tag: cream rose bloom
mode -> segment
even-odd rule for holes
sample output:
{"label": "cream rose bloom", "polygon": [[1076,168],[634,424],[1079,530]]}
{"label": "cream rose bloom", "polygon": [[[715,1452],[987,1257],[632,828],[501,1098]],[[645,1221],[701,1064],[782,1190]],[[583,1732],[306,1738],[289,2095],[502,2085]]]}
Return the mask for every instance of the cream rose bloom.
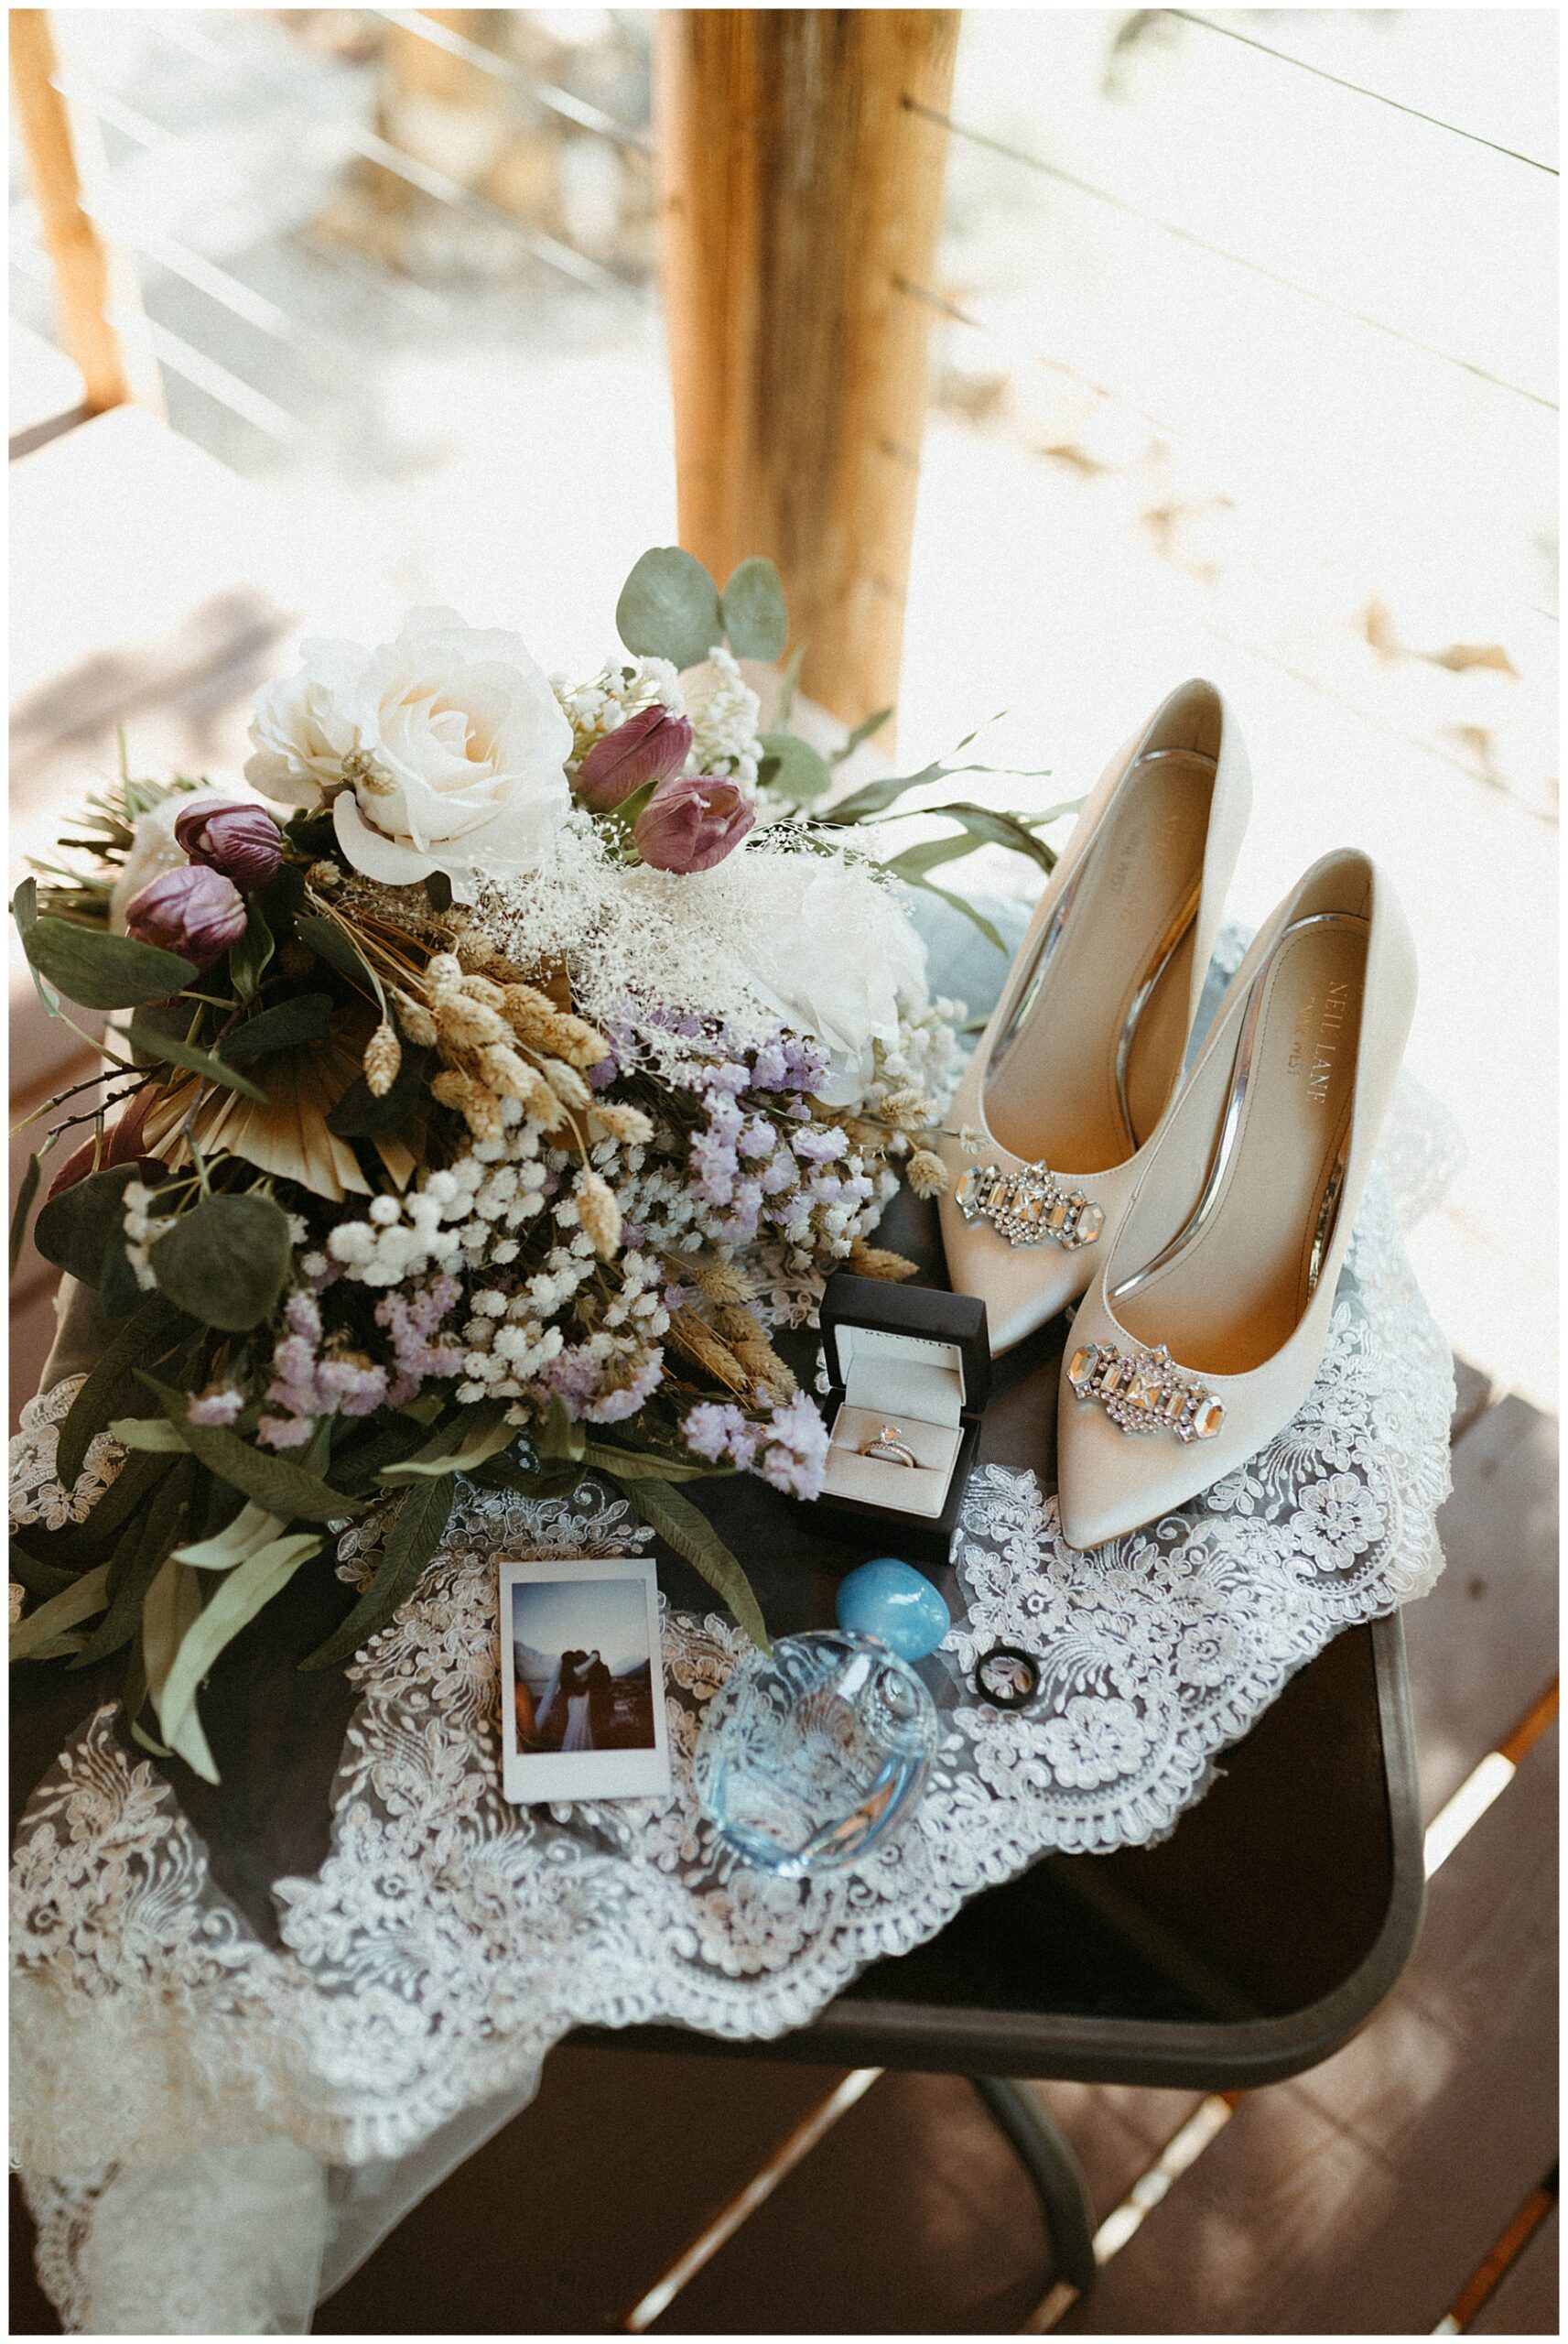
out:
{"label": "cream rose bloom", "polygon": [[517,636],[470,628],[449,610],[414,612],[394,643],[370,653],[341,641],[305,643],[301,671],[263,691],[256,703],[246,776],[263,795],[303,807],[330,799],[338,841],[349,863],[371,878],[391,884],[412,884],[442,870],[460,900],[471,900],[477,878],[530,868],[543,859],[571,805],[564,766],[572,748],[572,731],[551,687]]}

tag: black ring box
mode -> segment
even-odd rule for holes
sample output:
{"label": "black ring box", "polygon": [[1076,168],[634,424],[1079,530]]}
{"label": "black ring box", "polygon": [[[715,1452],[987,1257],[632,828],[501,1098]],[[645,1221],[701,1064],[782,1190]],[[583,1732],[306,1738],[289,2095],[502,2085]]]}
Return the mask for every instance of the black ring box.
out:
{"label": "black ring box", "polygon": [[[866,1278],[840,1270],[828,1279],[818,1314],[830,1386],[826,1408],[830,1431],[849,1402],[849,1386],[857,1384],[856,1405],[869,1415],[883,1412],[876,1380],[884,1362],[888,1376],[923,1373],[937,1398],[940,1424],[915,1423],[918,1432],[957,1432],[957,1447],[939,1512],[916,1514],[896,1504],[897,1475],[909,1470],[893,1460],[885,1468],[886,1502],[877,1503],[827,1488],[815,1505],[824,1531],[865,1545],[869,1536],[886,1536],[890,1552],[929,1562],[946,1564],[978,1450],[981,1419],[989,1391],[991,1360],[985,1305],[980,1299],[938,1288]],[[913,1420],[908,1398],[885,1409],[888,1420],[908,1427]],[[942,1386],[950,1380],[951,1398]]]}

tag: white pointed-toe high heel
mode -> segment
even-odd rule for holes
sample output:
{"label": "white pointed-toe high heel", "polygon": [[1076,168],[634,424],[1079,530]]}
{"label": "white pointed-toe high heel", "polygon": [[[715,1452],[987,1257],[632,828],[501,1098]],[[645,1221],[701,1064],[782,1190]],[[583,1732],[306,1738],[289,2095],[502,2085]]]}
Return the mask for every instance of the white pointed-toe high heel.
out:
{"label": "white pointed-toe high heel", "polygon": [[1194,679],[1171,693],[1139,736],[1118,752],[1086,804],[1021,945],[1003,992],[949,1112],[949,1127],[980,1138],[972,1154],[953,1137],[940,1143],[951,1180],[940,1214],[949,1277],[956,1289],[985,1299],[994,1351],[1012,1346],[1083,1293],[1146,1161],[1149,1147],[1175,1092],[1251,798],[1248,765],[1238,731],[1214,685]]}
{"label": "white pointed-toe high heel", "polygon": [[1229,987],[1074,1324],[1061,1383],[1058,1411],[1058,1480],[1063,1535],[1072,1546],[1089,1550],[1183,1506],[1253,1455],[1289,1423],[1305,1401],[1322,1362],[1336,1286],[1411,1024],[1417,979],[1411,933],[1389,881],[1362,852],[1341,850],[1314,864],[1259,933]]}

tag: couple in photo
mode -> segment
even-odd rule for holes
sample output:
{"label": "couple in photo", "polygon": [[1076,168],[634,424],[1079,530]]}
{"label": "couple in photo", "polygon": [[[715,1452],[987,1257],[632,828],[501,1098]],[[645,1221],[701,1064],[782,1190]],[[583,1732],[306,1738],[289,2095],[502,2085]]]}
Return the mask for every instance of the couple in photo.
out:
{"label": "couple in photo", "polygon": [[535,1720],[533,1738],[538,1747],[569,1753],[606,1747],[613,1700],[613,1679],[599,1651],[571,1650],[564,1652],[555,1666]]}

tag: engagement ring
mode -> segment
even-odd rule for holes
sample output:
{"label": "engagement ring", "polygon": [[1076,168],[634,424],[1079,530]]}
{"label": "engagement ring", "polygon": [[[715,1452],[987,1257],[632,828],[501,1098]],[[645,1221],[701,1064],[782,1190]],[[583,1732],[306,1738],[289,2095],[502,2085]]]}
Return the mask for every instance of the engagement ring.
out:
{"label": "engagement ring", "polygon": [[895,1424],[884,1424],[874,1438],[865,1445],[860,1453],[865,1456],[878,1458],[913,1468],[918,1465],[914,1451],[900,1438],[900,1427]]}

